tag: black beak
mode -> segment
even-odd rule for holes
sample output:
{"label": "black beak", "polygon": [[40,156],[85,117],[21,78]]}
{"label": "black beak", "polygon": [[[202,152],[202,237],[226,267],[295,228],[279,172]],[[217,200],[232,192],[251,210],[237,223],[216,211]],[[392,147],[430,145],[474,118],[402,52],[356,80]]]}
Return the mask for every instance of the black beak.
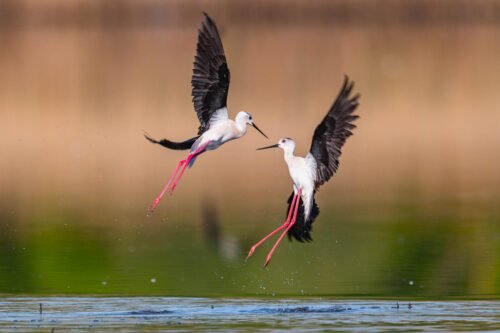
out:
{"label": "black beak", "polygon": [[274,145],[269,146],[265,147],[259,148],[256,150],[261,150],[273,148],[278,148],[279,146],[279,144],[276,144]]}
{"label": "black beak", "polygon": [[258,131],[265,137],[268,139],[268,137],[257,127],[258,126],[254,124],[256,123],[252,123],[252,126]]}

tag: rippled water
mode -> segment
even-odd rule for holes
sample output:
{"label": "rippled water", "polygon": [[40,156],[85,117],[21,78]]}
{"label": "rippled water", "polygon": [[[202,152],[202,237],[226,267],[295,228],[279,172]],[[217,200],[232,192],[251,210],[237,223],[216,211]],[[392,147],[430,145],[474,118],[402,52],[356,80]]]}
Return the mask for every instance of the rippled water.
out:
{"label": "rippled water", "polygon": [[267,331],[271,329],[277,331],[293,330],[298,331],[378,331],[407,332],[450,331],[491,331],[500,330],[500,301],[425,302],[367,301],[337,300],[320,298],[279,300],[267,299],[161,298],[156,297],[110,298],[77,297],[71,298],[52,297],[48,298],[3,298],[0,303],[0,332],[56,332],[60,330],[75,332],[93,330],[101,332],[141,332],[176,331],[181,332],[197,330],[246,331]]}

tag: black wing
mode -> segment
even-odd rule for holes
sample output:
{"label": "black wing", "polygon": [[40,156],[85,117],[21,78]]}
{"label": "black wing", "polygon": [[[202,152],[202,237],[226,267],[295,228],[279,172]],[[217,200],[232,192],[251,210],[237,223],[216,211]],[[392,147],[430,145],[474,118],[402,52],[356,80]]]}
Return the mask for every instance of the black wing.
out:
{"label": "black wing", "polygon": [[[221,40],[216,26],[213,20],[204,12],[205,18],[199,30],[197,48],[194,64],[191,85],[192,83],[192,94],[194,106],[200,123],[198,135],[204,133],[210,126],[210,120],[216,111],[226,106],[227,97],[230,79],[230,73],[227,64]],[[218,116],[227,117],[227,110],[226,113]]]}
{"label": "black wing", "polygon": [[145,134],[145,138],[152,143],[158,144],[170,149],[177,150],[187,150],[191,148],[194,143],[199,137],[200,136],[197,136],[182,142],[176,142],[165,139],[157,140],[150,137],[149,135]]}
{"label": "black wing", "polygon": [[341,149],[348,137],[352,135],[352,131],[356,126],[351,123],[359,117],[353,113],[358,105],[359,93],[351,98],[350,96],[354,83],[346,76],[342,87],[334,103],[322,121],[315,130],[310,150],[310,152],[315,159],[317,164],[315,184],[316,189],[331,178],[338,168],[339,164],[339,158],[341,154]]}
{"label": "black wing", "polygon": [[[291,241],[292,236],[300,242],[306,241],[307,242],[312,241],[312,238],[310,234],[312,230],[312,224],[319,214],[319,208],[317,205],[313,195],[313,202],[309,216],[307,220],[305,220],[304,209],[302,198],[300,196],[299,203],[299,207],[297,213],[297,218],[295,223],[289,231],[288,233],[288,237]],[[294,192],[292,192],[287,202],[288,203],[287,212],[291,209],[290,208],[294,194]]]}

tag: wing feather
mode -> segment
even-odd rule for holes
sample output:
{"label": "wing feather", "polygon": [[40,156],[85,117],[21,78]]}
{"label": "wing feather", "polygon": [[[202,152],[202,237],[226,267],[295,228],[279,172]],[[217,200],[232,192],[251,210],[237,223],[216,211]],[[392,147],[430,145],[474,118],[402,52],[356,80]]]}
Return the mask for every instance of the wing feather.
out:
{"label": "wing feather", "polygon": [[350,97],[354,83],[346,76],[342,87],[335,101],[322,121],[317,127],[314,133],[310,150],[310,154],[316,159],[316,170],[315,189],[330,179],[337,170],[339,166],[339,158],[341,154],[341,150],[347,138],[353,134],[352,130],[357,127],[352,123],[360,116],[353,114],[358,105],[359,93],[353,97]]}
{"label": "wing feather", "polygon": [[199,30],[197,48],[193,66],[193,73],[191,82],[192,86],[192,94],[194,107],[200,122],[199,131],[199,135],[209,129],[213,115],[217,112],[217,118],[228,118],[226,106],[230,79],[230,74],[224,52],[223,47],[215,22],[204,12],[205,18]]}

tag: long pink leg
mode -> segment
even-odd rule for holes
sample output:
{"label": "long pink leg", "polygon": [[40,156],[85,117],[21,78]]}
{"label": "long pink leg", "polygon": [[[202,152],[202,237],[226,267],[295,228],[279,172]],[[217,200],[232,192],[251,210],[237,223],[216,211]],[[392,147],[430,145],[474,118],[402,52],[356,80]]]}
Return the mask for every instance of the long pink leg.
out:
{"label": "long pink leg", "polygon": [[151,205],[149,209],[151,212],[154,211],[154,210],[159,203],[162,198],[165,194],[169,187],[173,179],[174,179],[178,172],[180,167],[187,162],[185,161],[187,160],[181,160],[178,164],[175,170],[169,179],[169,181],[168,182],[159,195],[154,201],[152,205]]}
{"label": "long pink leg", "polygon": [[181,178],[190,162],[193,158],[203,153],[209,142],[207,142],[195,150],[193,153],[189,154],[185,161],[186,161],[178,176],[174,182],[169,192],[171,194],[173,194],[173,192]]}
{"label": "long pink leg", "polygon": [[294,194],[292,201],[292,203],[289,210],[287,218],[284,224],[277,228],[262,239],[257,243],[253,245],[248,254],[246,259],[250,258],[253,254],[257,247],[258,247],[268,239],[278,232],[284,228],[286,228],[290,222],[292,215],[293,210],[294,212],[294,207],[296,203],[298,196]]}
{"label": "long pink leg", "polygon": [[[264,267],[266,267],[269,263],[274,252],[281,241],[295,223],[296,221],[298,210],[299,205],[301,200],[297,200],[297,203],[294,210],[294,214],[291,222],[286,229],[279,238],[269,253],[266,259],[266,261]],[[297,197],[301,198],[300,197],[302,191],[301,187],[298,192]]]}

